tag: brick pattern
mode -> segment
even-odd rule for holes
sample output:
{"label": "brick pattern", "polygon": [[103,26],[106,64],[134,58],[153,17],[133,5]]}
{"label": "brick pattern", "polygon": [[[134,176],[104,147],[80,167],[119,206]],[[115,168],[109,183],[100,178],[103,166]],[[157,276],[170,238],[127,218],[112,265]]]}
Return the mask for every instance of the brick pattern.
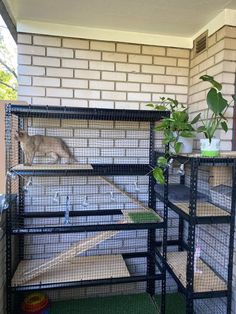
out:
{"label": "brick pattern", "polygon": [[[222,83],[223,87],[222,91],[224,96],[231,101],[231,95],[234,94],[234,85],[236,66],[236,36],[235,27],[226,26],[221,29],[209,37],[208,49],[194,58],[193,49],[191,52],[190,61],[189,94],[189,108],[190,112],[195,114],[201,111],[204,118],[205,117],[207,107],[205,99],[209,86],[209,84],[198,79],[200,76],[206,74],[214,76],[216,80]],[[232,132],[233,124],[233,103],[231,108],[229,109],[227,114],[228,120],[229,130],[226,135],[224,131],[219,131],[219,135],[222,139],[221,144],[221,150],[232,150],[232,144],[233,130]],[[199,148],[199,141],[196,143]]]}
{"label": "brick pattern", "polygon": [[177,97],[182,103],[187,103],[189,66],[189,50],[141,45],[74,39],[26,34],[20,33],[18,37],[19,91],[19,98],[35,105],[45,105],[110,108],[121,109],[146,109],[145,104],[151,101],[158,101],[160,96]]}

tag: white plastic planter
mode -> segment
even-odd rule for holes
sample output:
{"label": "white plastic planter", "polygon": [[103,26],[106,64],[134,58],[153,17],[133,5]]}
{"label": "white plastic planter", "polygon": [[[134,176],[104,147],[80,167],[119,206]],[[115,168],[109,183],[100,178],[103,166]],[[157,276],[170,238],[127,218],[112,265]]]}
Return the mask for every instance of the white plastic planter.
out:
{"label": "white plastic planter", "polygon": [[215,157],[219,156],[220,152],[220,139],[213,138],[210,144],[209,139],[200,139],[200,142],[201,156],[206,157]]}
{"label": "white plastic planter", "polygon": [[193,138],[179,137],[179,142],[183,143],[182,144],[180,149],[180,153],[185,154],[187,154],[192,153],[193,149]]}
{"label": "white plastic planter", "polygon": [[[181,145],[180,152],[178,153],[183,154],[187,154],[192,153],[193,149],[193,138],[182,137],[180,136],[178,140],[178,142],[179,142],[183,143]],[[174,148],[170,146],[170,151],[171,153],[175,153],[175,152]]]}

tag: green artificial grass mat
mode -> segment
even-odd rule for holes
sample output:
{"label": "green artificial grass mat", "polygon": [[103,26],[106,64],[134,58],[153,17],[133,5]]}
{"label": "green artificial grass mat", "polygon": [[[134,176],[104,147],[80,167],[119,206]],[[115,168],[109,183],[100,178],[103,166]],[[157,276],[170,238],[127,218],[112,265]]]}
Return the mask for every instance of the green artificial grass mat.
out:
{"label": "green artificial grass mat", "polygon": [[104,297],[90,298],[74,300],[61,301],[52,303],[51,306],[50,314],[157,314],[158,312],[151,297],[145,293],[140,294],[126,295]]}
{"label": "green artificial grass mat", "polygon": [[[185,298],[179,293],[171,293],[166,295],[166,313],[164,314],[185,314],[186,312],[186,307]],[[160,306],[161,296],[157,295],[159,296],[155,296],[155,299],[158,305]]]}
{"label": "green artificial grass mat", "polygon": [[135,213],[129,212],[128,214],[129,218],[134,222],[132,223],[153,223],[160,222],[161,220],[159,216],[157,216],[157,214],[150,212],[133,212]]}

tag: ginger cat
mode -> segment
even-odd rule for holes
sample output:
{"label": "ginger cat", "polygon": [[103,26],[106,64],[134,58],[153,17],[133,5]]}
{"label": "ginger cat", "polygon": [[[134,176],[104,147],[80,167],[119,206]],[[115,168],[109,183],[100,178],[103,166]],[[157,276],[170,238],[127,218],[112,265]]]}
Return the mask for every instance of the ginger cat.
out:
{"label": "ginger cat", "polygon": [[67,145],[61,138],[57,137],[38,135],[34,135],[32,136],[28,135],[26,131],[20,129],[15,136],[15,139],[20,142],[20,145],[24,153],[25,159],[25,165],[29,165],[31,166],[36,153],[40,153],[50,155],[54,159],[54,163],[56,163],[62,158],[66,158],[68,163],[77,162]]}

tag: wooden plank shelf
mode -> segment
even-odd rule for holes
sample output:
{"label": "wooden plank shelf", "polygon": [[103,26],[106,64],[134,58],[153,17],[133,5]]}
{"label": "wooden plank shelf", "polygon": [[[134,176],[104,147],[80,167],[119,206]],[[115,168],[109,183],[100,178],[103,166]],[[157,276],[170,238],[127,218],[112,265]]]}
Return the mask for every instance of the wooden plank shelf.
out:
{"label": "wooden plank shelf", "polygon": [[[104,255],[100,256],[91,256],[73,257],[69,260],[65,262],[57,264],[52,268],[32,279],[23,284],[28,286],[35,285],[51,284],[81,281],[91,280],[95,280],[111,278],[130,277],[130,274],[128,270],[122,255]],[[34,269],[47,262],[47,259],[39,259],[35,260],[22,260],[19,264],[12,280],[12,287],[18,287],[22,285],[22,279],[23,275],[33,269]]]}
{"label": "wooden plank shelf", "polygon": [[51,164],[47,163],[49,164],[32,164],[31,166],[22,164],[19,164],[11,168],[11,171],[41,171],[52,170],[56,171],[77,170],[92,170],[93,168],[91,164],[67,164]]}
{"label": "wooden plank shelf", "polygon": [[[197,269],[201,271],[201,273],[194,273],[194,293],[223,291],[227,290],[227,286],[224,280],[219,277],[211,268],[200,259],[198,259],[197,264]],[[171,252],[167,253],[167,262],[169,266],[185,288],[187,287],[186,282],[187,258],[187,252],[186,251],[182,252]]]}
{"label": "wooden plank shelf", "polygon": [[[196,212],[196,216],[199,217],[211,217],[226,216],[230,217],[230,213],[229,213],[226,211],[215,205],[208,202],[198,202],[197,205]],[[174,202],[173,204],[182,210],[185,214],[189,215],[189,203],[187,202]]]}

